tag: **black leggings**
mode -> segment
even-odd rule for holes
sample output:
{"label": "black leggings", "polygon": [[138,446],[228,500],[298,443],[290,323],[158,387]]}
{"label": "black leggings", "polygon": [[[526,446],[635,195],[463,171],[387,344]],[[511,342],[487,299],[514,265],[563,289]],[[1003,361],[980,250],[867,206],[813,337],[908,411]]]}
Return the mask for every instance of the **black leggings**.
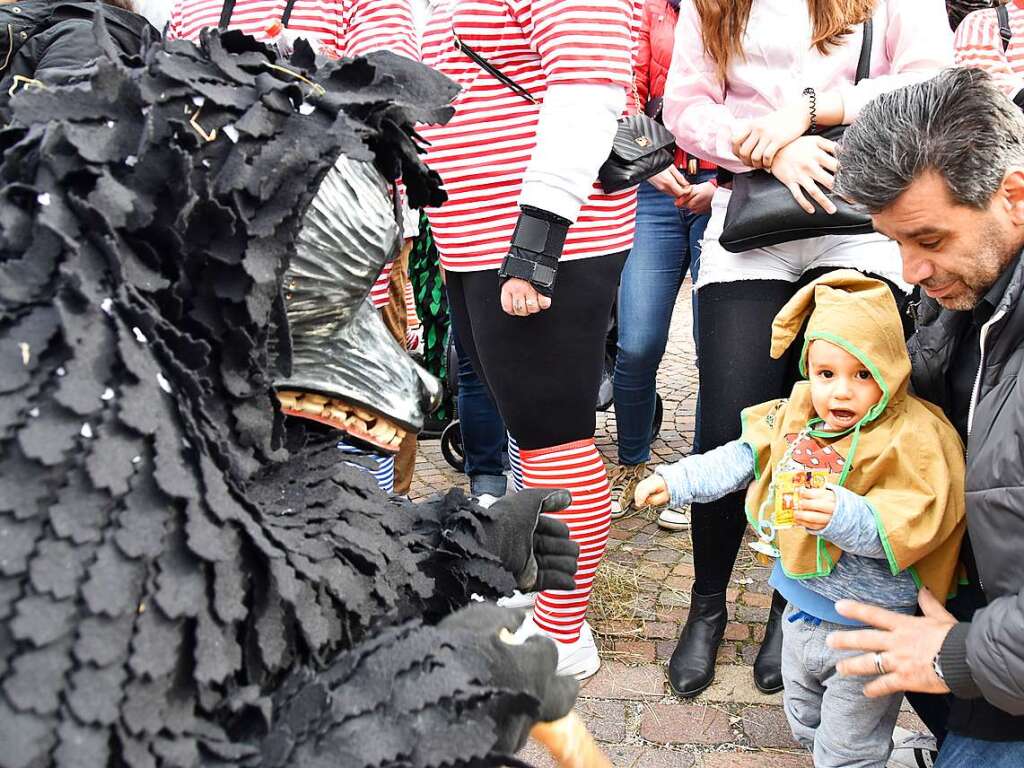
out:
{"label": "black leggings", "polygon": [[596,423],[595,408],[604,362],[605,344],[612,307],[627,252],[561,263],[551,308],[527,317],[510,316],[501,309],[499,281],[495,270],[445,273],[452,319],[457,335],[481,380],[487,385],[504,421],[520,448],[529,450],[556,446],[593,437]]}
{"label": "black leggings", "polygon": [[[769,353],[773,319],[797,290],[833,268],[807,270],[798,282],[767,280],[746,280],[706,285],[699,290],[698,315],[700,370],[700,419],[701,451],[705,452],[740,437],[740,411],[747,407],[787,395],[800,376],[798,366],[804,331],[779,360],[771,359]],[[695,592],[704,595],[715,594],[726,590],[747,523],[743,506],[745,493],[741,491],[710,503],[692,505],[691,530],[694,554]],[[890,283],[902,313],[908,297]]]}

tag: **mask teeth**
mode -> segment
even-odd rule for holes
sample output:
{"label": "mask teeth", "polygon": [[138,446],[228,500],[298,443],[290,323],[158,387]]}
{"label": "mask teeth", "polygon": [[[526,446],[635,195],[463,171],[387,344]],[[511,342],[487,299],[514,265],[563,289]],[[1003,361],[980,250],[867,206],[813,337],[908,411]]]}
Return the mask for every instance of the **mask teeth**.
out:
{"label": "mask teeth", "polygon": [[406,435],[405,430],[385,419],[361,408],[350,405],[341,400],[317,394],[294,391],[278,391],[277,396],[283,412],[290,415],[311,419],[327,424],[369,443],[387,452],[397,452],[402,441]]}

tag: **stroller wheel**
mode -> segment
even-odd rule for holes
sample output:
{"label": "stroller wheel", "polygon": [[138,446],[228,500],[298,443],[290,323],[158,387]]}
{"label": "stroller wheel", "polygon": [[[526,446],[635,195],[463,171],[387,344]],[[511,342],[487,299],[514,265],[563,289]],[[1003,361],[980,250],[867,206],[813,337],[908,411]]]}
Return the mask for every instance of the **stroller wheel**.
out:
{"label": "stroller wheel", "polygon": [[443,457],[452,468],[460,472],[464,472],[464,454],[461,430],[459,420],[455,419],[446,426],[441,435],[441,449]]}
{"label": "stroller wheel", "polygon": [[659,436],[663,421],[664,411],[661,395],[656,393],[655,409],[653,418],[651,434],[652,436],[652,443]]}

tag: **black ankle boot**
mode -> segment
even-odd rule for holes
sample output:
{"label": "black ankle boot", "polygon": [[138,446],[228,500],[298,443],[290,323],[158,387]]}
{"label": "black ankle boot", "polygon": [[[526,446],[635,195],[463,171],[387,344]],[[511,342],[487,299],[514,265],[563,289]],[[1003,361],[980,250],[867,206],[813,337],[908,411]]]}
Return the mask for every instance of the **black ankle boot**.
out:
{"label": "black ankle boot", "polygon": [[727,624],[726,592],[709,595],[700,595],[691,590],[691,600],[688,617],[668,666],[668,678],[673,691],[682,698],[689,698],[695,696],[708,687],[714,678],[716,655]]}
{"label": "black ankle boot", "polygon": [[783,685],[781,669],[781,654],[783,637],[782,624],[782,614],[787,604],[786,600],[778,593],[774,592],[764,639],[754,663],[753,672],[755,685],[760,692],[767,694],[775,693],[783,689]]}

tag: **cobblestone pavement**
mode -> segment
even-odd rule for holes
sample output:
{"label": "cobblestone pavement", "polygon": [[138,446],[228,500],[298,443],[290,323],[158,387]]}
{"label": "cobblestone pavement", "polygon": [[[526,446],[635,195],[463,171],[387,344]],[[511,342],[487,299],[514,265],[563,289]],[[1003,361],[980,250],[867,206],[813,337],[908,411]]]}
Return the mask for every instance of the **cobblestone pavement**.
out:
{"label": "cobblestone pavement", "polygon": [[[661,768],[810,768],[812,759],[794,744],[781,707],[781,695],[764,696],[753,686],[751,666],[763,636],[770,598],[767,568],[758,566],[745,546],[739,556],[728,593],[729,622],[719,655],[715,683],[697,698],[682,702],[670,693],[664,671],[686,614],[694,572],[689,532],[669,533],[657,528],[653,515],[628,517],[613,523],[611,537],[588,617],[597,635],[603,663],[600,672],[583,685],[576,708],[616,766]],[[691,329],[690,293],[686,284],[677,301],[668,348],[658,375],[658,390],[665,404],[662,431],[652,447],[652,462],[673,461],[689,452],[692,445],[697,378]],[[411,495],[417,499],[454,485],[466,486],[465,478],[445,464],[437,440],[421,443]],[[611,412],[597,414],[597,443],[608,464],[615,463],[615,415]],[[532,742],[519,756],[541,768],[550,768],[554,763]],[[905,711],[900,724],[913,728],[917,721]]]}

